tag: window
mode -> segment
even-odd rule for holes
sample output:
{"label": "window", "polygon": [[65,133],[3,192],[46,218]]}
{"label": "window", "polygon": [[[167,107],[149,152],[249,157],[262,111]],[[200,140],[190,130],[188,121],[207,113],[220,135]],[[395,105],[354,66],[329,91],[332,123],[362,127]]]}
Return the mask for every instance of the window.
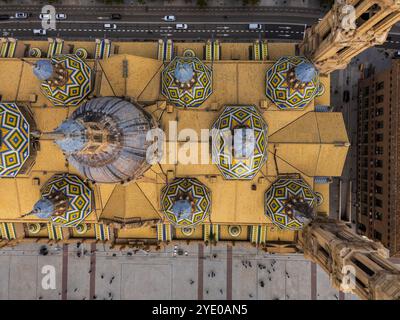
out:
{"label": "window", "polygon": [[365,98],[364,103],[364,108],[368,108],[369,104],[369,99],[367,98]]}
{"label": "window", "polygon": [[383,127],[383,121],[376,121],[375,124],[375,128],[378,129],[384,128]]}
{"label": "window", "polygon": [[376,84],[376,90],[382,90],[384,87],[384,82],[382,81]]}
{"label": "window", "polygon": [[375,179],[378,181],[382,181],[383,180],[383,176],[382,173],[376,172],[375,175]]}
{"label": "window", "polygon": [[383,155],[383,150],[384,152],[383,147],[377,147],[379,146],[375,147],[375,154],[378,155]]}
{"label": "window", "polygon": [[381,133],[377,134],[375,134],[375,139],[378,143],[379,142],[383,141],[383,134]]}
{"label": "window", "polygon": [[375,198],[374,201],[376,207],[382,208],[383,203],[382,200]]}
{"label": "window", "polygon": [[384,109],[382,108],[378,108],[376,111],[375,115],[378,116],[379,116],[383,115]]}
{"label": "window", "polygon": [[383,168],[383,161],[381,160],[375,160],[375,167],[379,168]]}
{"label": "window", "polygon": [[381,241],[382,239],[382,234],[376,230],[374,230],[374,238],[377,240]]}
{"label": "window", "polygon": [[384,96],[382,95],[378,95],[380,96],[376,96],[376,103],[380,103],[384,101]]}
{"label": "window", "polygon": [[366,232],[366,226],[364,224],[360,223],[359,225],[358,223],[358,227],[359,231],[363,233]]}
{"label": "window", "polygon": [[377,220],[381,221],[383,217],[383,214],[380,212],[376,211],[374,215],[374,218]]}
{"label": "window", "polygon": [[381,186],[375,185],[375,192],[378,194],[382,194],[383,192],[383,188]]}

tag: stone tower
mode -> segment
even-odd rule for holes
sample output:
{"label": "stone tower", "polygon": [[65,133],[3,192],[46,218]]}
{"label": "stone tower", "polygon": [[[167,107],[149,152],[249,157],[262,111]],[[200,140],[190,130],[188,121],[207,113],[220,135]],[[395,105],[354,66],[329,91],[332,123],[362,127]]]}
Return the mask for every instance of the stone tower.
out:
{"label": "stone tower", "polygon": [[383,44],[386,40],[389,31],[394,24],[400,20],[400,0],[337,0],[332,8],[319,23],[306,30],[304,41],[299,46],[300,53],[312,60],[321,73],[327,74],[337,69],[344,69],[350,60],[366,49],[373,46]]}
{"label": "stone tower", "polygon": [[350,228],[343,223],[338,221],[325,218],[318,218],[310,224],[305,226],[299,234],[298,242],[304,252],[305,257],[320,265],[330,276],[332,286],[344,292],[351,292],[363,299],[392,300],[400,299],[400,269],[393,264],[388,260],[389,256],[388,251],[383,245],[353,233]]}

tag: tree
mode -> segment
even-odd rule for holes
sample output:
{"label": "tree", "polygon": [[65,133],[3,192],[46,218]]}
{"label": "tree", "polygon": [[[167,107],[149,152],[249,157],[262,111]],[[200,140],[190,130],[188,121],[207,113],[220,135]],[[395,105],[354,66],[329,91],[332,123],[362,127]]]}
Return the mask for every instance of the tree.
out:
{"label": "tree", "polygon": [[202,8],[206,7],[208,4],[208,0],[197,0],[197,5]]}

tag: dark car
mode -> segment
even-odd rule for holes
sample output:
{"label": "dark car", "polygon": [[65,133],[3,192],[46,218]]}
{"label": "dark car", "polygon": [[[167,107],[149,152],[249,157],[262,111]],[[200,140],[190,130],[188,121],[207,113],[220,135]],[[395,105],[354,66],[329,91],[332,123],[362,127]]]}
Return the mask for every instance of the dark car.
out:
{"label": "dark car", "polygon": [[10,16],[5,14],[1,14],[0,16],[0,20],[6,20],[10,19]]}
{"label": "dark car", "polygon": [[121,14],[111,14],[111,19],[114,20],[121,20],[122,17]]}

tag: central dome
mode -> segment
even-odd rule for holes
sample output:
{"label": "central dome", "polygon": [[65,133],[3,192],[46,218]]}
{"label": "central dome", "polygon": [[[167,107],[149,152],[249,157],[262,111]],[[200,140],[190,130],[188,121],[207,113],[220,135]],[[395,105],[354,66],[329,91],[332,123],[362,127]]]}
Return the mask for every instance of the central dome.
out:
{"label": "central dome", "polygon": [[146,160],[146,151],[151,142],[146,142],[146,133],[157,125],[151,116],[139,107],[125,100],[114,97],[103,97],[90,100],[82,105],[65,121],[54,131],[55,141],[67,156],[70,163],[90,180],[102,183],[114,183],[131,181],[141,176],[150,166]]}

